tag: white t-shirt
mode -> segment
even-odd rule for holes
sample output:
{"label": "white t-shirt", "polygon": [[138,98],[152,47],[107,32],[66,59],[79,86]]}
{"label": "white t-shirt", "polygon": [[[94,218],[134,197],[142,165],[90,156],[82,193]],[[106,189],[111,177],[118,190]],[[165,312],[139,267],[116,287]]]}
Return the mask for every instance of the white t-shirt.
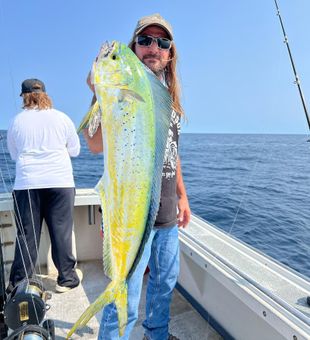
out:
{"label": "white t-shirt", "polygon": [[41,110],[35,109],[26,109],[15,116],[8,130],[7,139],[8,148],[12,159],[16,161],[16,174],[14,188],[15,190],[59,187],[74,187],[74,183],[72,167],[70,157],[78,156],[80,149],[80,142],[73,123],[69,117],[62,112],[54,109]]}

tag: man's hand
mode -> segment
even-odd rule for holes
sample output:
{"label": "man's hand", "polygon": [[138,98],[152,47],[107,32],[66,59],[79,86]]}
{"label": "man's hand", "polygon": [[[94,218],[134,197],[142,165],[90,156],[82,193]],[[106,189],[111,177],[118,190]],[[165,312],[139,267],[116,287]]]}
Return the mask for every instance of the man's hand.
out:
{"label": "man's hand", "polygon": [[91,70],[88,74],[87,79],[87,83],[92,92],[95,93],[95,89],[94,86],[91,81]]}
{"label": "man's hand", "polygon": [[182,228],[186,228],[190,220],[191,211],[190,210],[189,203],[187,197],[180,197],[178,203],[178,216],[177,214],[178,222],[178,226]]}

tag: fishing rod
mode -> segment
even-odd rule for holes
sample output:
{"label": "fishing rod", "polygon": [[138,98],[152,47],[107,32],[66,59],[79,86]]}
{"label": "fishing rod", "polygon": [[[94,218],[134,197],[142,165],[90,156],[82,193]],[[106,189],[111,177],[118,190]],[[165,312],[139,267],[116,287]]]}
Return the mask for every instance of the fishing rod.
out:
{"label": "fishing rod", "polygon": [[[4,261],[2,249],[2,239],[1,230],[0,233],[0,339],[2,339],[6,337],[8,333],[7,334],[8,329],[5,323],[4,318],[4,308],[6,300],[5,286],[4,265]],[[0,141],[2,140],[2,136],[0,133]]]}
{"label": "fishing rod", "polygon": [[295,65],[290,48],[287,37],[283,22],[278,5],[277,0],[274,0],[275,5],[277,10],[277,15],[279,18],[280,23],[282,30],[284,38],[284,42],[286,45],[288,52],[291,64],[294,74],[295,78],[295,82],[297,85],[299,93],[302,103],[303,107],[306,117],[308,125],[309,131],[310,129],[310,121],[307,108],[306,103],[301,87],[300,81],[298,76],[297,73]]}
{"label": "fishing rod", "polygon": [[4,263],[2,251],[2,243],[1,232],[0,235],[0,339],[6,338],[8,329],[4,319],[4,307],[6,300],[5,288],[4,271]]}
{"label": "fishing rod", "polygon": [[[23,280],[19,282],[11,290],[5,290],[5,273],[3,251],[3,240],[1,228],[0,231],[0,340],[24,340],[29,339],[44,340],[55,340],[55,328],[53,320],[45,318],[47,310],[51,307],[47,304],[47,300],[51,298],[51,294],[45,290],[42,280],[27,277]],[[1,166],[0,168],[0,178],[3,182],[3,186],[7,189]],[[16,245],[21,249],[20,239],[16,237]],[[11,213],[11,219],[17,221],[17,217],[15,213]],[[2,145],[3,136],[0,133],[0,145]],[[18,222],[15,228],[23,228]],[[6,158],[4,150],[2,150],[6,162]],[[0,220],[0,228],[4,226]]]}
{"label": "fishing rod", "polygon": [[[307,120],[309,130],[310,128],[310,122],[308,113],[305,99],[302,91],[300,82],[293,59],[291,51],[289,45],[283,22],[278,5],[277,0],[274,0],[275,5],[277,10],[277,14],[279,18],[280,23],[284,37],[284,43],[286,44],[291,64],[295,77],[295,82],[297,85],[305,114]],[[307,304],[310,306],[310,296],[307,296],[306,299]]]}

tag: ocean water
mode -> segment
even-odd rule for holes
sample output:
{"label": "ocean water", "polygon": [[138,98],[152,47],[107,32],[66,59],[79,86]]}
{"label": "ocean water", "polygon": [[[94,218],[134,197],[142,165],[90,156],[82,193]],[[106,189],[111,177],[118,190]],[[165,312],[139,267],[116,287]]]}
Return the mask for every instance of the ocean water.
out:
{"label": "ocean water", "polygon": [[[310,278],[310,144],[306,135],[291,135],[183,134],[180,138],[180,151],[183,175],[189,198],[192,212],[244,242]],[[74,174],[77,188],[94,187],[103,172],[103,155],[94,155],[89,152],[82,138],[81,155],[73,160]],[[6,133],[1,131],[3,137],[0,143],[0,192],[11,191],[14,174],[14,164],[10,159],[6,146]]]}

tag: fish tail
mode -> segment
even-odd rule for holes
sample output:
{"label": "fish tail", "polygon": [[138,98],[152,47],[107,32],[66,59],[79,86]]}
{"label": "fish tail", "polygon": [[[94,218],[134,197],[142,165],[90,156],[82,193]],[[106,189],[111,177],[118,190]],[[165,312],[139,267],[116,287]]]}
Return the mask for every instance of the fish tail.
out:
{"label": "fish tail", "polygon": [[124,333],[127,322],[127,285],[126,281],[112,281],[107,287],[103,293],[90,305],[80,317],[70,330],[67,335],[66,339],[69,339],[77,329],[85,326],[91,318],[105,306],[113,302],[115,303],[117,309],[119,324],[119,333],[121,337]]}
{"label": "fish tail", "polygon": [[127,300],[128,302],[127,295],[127,284],[125,281],[123,284],[119,286],[116,298],[115,299],[115,303],[118,315],[119,332],[119,336],[122,337],[124,334],[127,323],[128,316],[127,307]]}

